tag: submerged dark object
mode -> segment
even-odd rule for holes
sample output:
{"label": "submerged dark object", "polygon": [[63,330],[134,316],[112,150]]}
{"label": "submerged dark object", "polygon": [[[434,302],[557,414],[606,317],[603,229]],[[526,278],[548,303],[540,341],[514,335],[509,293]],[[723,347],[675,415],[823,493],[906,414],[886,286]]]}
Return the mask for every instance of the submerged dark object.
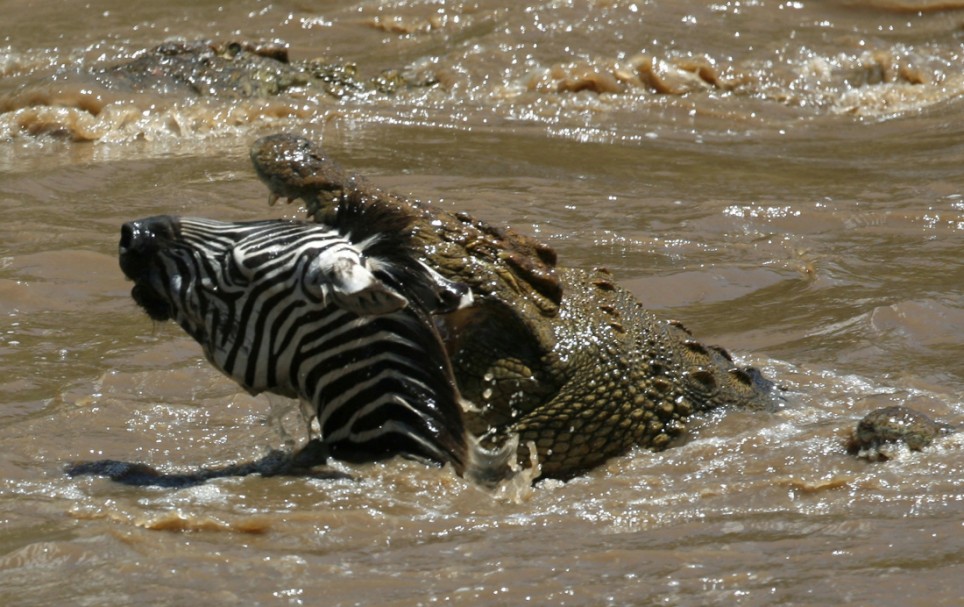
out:
{"label": "submerged dark object", "polygon": [[939,437],[954,431],[952,426],[934,420],[922,413],[904,406],[889,406],[872,411],[859,421],[848,440],[847,446],[850,453],[863,456],[871,460],[886,460],[889,456],[880,448],[899,443],[905,444],[911,450],[918,451],[926,447]]}
{"label": "submerged dark object", "polygon": [[88,476],[103,476],[122,484],[133,486],[149,486],[169,488],[181,488],[199,485],[218,478],[245,476],[256,474],[262,476],[294,476],[333,480],[353,478],[345,473],[321,467],[327,456],[317,443],[312,442],[304,449],[296,453],[274,450],[258,460],[213,467],[206,467],[180,472],[164,472],[146,464],[107,459],[72,463],[65,466],[65,472],[69,477]]}

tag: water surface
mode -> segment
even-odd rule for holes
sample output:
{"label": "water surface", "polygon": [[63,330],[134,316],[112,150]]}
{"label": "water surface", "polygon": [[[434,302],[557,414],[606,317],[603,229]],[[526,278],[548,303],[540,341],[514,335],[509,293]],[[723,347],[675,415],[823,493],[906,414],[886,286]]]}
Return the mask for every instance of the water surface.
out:
{"label": "water surface", "polygon": [[[0,601],[5,605],[89,604],[678,605],[959,605],[964,592],[964,439],[958,433],[921,452],[898,451],[889,463],[869,463],[846,455],[842,437],[862,415],[877,407],[905,403],[952,424],[964,423],[964,3],[918,1],[546,2],[524,6],[505,0],[466,2],[172,2],[136,5],[108,0],[77,5],[0,1],[0,345]],[[267,207],[265,192],[248,165],[247,147],[258,135],[290,129],[321,139],[334,157],[384,186],[533,234],[555,245],[565,265],[607,267],[650,308],[759,367],[788,390],[785,407],[773,413],[726,411],[696,421],[687,444],[662,453],[635,451],[569,483],[510,486],[493,496],[444,471],[403,460],[363,466],[337,465],[356,480],[244,477],[180,489],[126,487],[101,478],[64,476],[66,462],[108,458],[147,463],[169,471],[249,461],[283,444],[266,399],[249,397],[215,371],[176,326],[153,323],[134,306],[115,259],[119,225],[131,219],[165,212],[241,220],[298,215],[297,207]],[[411,81],[438,83],[384,95],[334,97],[298,89],[276,98],[231,100],[109,88],[92,75],[173,38],[284,40],[293,58],[355,63],[364,78],[397,68]]]}

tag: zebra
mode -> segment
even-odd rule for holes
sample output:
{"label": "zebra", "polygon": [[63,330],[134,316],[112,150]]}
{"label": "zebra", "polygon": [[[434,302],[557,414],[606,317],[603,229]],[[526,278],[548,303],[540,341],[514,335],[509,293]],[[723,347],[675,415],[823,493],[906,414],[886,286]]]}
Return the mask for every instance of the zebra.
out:
{"label": "zebra", "polygon": [[447,280],[409,252],[404,231],[389,217],[360,217],[369,211],[347,208],[344,216],[329,225],[290,220],[235,222],[161,215],[128,222],[121,227],[119,258],[122,272],[134,282],[131,297],[155,321],[173,320],[201,345],[209,362],[252,394],[266,392],[299,399],[308,423],[315,417],[322,442],[332,457],[356,461],[405,454],[453,465],[458,474],[488,485],[504,477],[515,448],[511,442],[496,451],[486,450],[466,429],[462,412],[472,407],[458,392],[450,362],[432,316],[472,305],[472,293],[466,286]]}

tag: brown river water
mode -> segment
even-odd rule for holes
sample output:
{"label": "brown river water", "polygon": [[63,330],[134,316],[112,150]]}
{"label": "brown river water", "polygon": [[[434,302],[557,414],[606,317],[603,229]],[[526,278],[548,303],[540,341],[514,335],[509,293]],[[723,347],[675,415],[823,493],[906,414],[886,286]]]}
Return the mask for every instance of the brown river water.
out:
{"label": "brown river water", "polygon": [[[960,606],[964,600],[964,432],[917,452],[896,448],[890,461],[871,463],[846,454],[843,437],[862,415],[882,405],[907,404],[951,424],[964,423],[964,2],[952,0],[732,0],[492,1],[158,2],[0,0],[0,596],[1,605],[881,605]],[[369,465],[335,464],[354,480],[246,476],[177,489],[124,486],[101,477],[64,475],[69,462],[104,459],[144,462],[167,472],[253,460],[285,443],[274,417],[282,404],[247,395],[209,366],[197,345],[172,324],[154,324],[133,304],[116,259],[120,223],[160,212],[234,220],[297,215],[296,206],[270,208],[246,156],[256,136],[291,129],[323,140],[332,156],[384,186],[536,235],[552,244],[568,266],[606,266],[654,312],[683,321],[699,338],[721,344],[787,388],[785,406],[774,412],[727,411],[696,420],[686,444],[660,453],[637,450],[571,482],[513,483],[490,493],[444,470],[402,459]],[[293,58],[355,63],[364,78],[391,67],[430,86],[339,98],[296,88],[277,98],[233,100],[107,88],[90,74],[176,39],[283,39]]]}

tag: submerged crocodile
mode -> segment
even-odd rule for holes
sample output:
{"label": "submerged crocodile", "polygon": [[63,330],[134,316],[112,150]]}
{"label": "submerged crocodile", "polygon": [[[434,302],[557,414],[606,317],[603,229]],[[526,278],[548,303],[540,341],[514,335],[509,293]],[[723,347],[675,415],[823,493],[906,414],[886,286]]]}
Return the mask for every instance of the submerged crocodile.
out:
{"label": "submerged crocodile", "polygon": [[225,99],[269,97],[283,93],[294,87],[320,87],[329,95],[337,98],[375,93],[390,94],[404,86],[427,86],[433,82],[417,83],[405,79],[398,70],[386,70],[370,78],[361,78],[355,65],[350,63],[331,63],[318,59],[290,61],[286,43],[279,41],[260,42],[252,41],[217,42],[209,41],[172,41],[145,51],[131,60],[94,72],[95,78],[108,88],[126,88],[134,91],[187,96],[215,97]]}
{"label": "submerged crocodile", "polygon": [[320,223],[332,223],[345,205],[368,207],[405,218],[412,245],[423,261],[450,280],[470,286],[475,298],[474,306],[434,317],[451,359],[459,389],[476,407],[467,413],[469,429],[488,443],[500,443],[517,434],[519,440],[518,461],[525,466],[535,457],[545,477],[570,478],[638,445],[657,450],[666,448],[683,434],[688,419],[695,413],[723,406],[766,407],[772,403],[772,385],[755,368],[738,366],[726,350],[697,342],[680,323],[657,320],[604,269],[582,270],[558,265],[555,252],[549,246],[510,229],[494,227],[463,213],[451,214],[431,205],[381,190],[338,166],[312,141],[283,133],[260,139],[252,146],[251,157],[259,176],[270,187],[272,204],[279,198],[304,199],[310,216]]}
{"label": "submerged crocodile", "polygon": [[241,40],[229,42],[207,41],[170,41],[140,52],[132,58],[110,65],[75,71],[69,67],[52,77],[47,73],[28,75],[11,89],[0,89],[0,114],[41,105],[76,108],[97,116],[108,103],[118,100],[153,111],[160,99],[179,103],[194,100],[221,102],[254,99],[287,98],[362,98],[391,95],[403,90],[433,86],[437,82],[430,76],[419,78],[395,69],[387,69],[364,76],[354,63],[330,61],[323,58],[291,60],[285,42]]}

